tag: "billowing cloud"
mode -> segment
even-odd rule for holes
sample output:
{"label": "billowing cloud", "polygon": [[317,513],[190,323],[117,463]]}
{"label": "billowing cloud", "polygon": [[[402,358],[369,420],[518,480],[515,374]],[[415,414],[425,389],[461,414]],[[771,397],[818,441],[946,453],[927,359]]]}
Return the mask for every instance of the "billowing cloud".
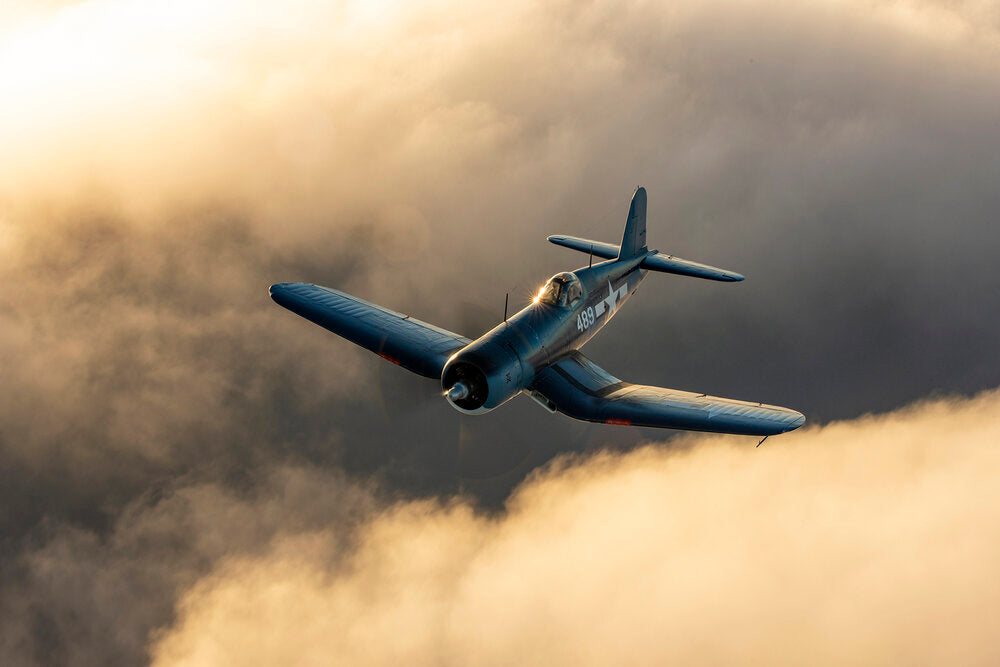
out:
{"label": "billowing cloud", "polygon": [[[472,336],[500,319],[505,291],[516,304],[549,275],[587,260],[543,242],[554,231],[615,240],[635,184],[650,192],[650,243],[666,251],[739,270],[750,278],[735,286],[656,275],[586,353],[623,379],[791,405],[817,423],[890,409],[936,392],[967,394],[996,386],[1000,363],[991,332],[1000,327],[1000,284],[992,249],[1000,246],[998,16],[992,3],[954,2],[609,3],[325,2],[110,0],[14,1],[0,7],[0,361],[4,386],[0,421],[0,662],[140,663],[152,630],[173,625],[176,596],[213,570],[188,600],[182,621],[213,605],[208,592],[257,568],[294,541],[328,555],[304,560],[307,571],[339,573],[324,524],[373,526],[370,514],[399,499],[463,497],[496,510],[535,465],[565,451],[624,450],[663,433],[580,424],[547,415],[525,398],[480,419],[463,419],[437,397],[434,382],[410,377],[270,303],[265,287],[278,279],[329,284]],[[460,503],[446,512],[419,506],[411,514],[467,523],[470,563],[520,514],[493,523]],[[331,501],[313,515],[295,487]],[[341,497],[359,498],[346,518],[331,508]],[[184,652],[174,634],[161,647]]]}
{"label": "billowing cloud", "polygon": [[500,517],[480,515],[463,503],[409,503],[394,507],[362,526],[356,550],[346,560],[333,557],[342,543],[339,531],[322,529],[276,540],[264,554],[227,559],[182,597],[178,625],[157,640],[156,665],[268,664],[611,664],[723,664],[765,662],[769,664],[989,664],[998,660],[993,610],[1000,601],[1000,507],[996,504],[995,477],[1000,461],[1000,393],[993,391],[971,400],[941,400],[774,439],[758,449],[743,441],[701,437],[688,440],[685,452],[648,447],[625,455],[604,455],[560,465],[523,485]]}

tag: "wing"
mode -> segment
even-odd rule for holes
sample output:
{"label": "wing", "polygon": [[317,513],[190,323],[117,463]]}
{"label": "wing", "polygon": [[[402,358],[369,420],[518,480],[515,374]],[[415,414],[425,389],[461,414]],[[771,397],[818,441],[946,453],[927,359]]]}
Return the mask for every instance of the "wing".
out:
{"label": "wing", "polygon": [[577,351],[548,366],[537,375],[531,389],[547,399],[555,409],[575,419],[606,423],[762,436],[786,432],[798,427],[806,420],[800,412],[781,407],[741,401],[658,387],[630,384],[615,378]]}
{"label": "wing", "polygon": [[471,340],[454,333],[330,288],[304,283],[281,283],[270,286],[271,298],[280,305],[412,372],[428,377],[438,379],[447,360],[453,353],[469,344]]}

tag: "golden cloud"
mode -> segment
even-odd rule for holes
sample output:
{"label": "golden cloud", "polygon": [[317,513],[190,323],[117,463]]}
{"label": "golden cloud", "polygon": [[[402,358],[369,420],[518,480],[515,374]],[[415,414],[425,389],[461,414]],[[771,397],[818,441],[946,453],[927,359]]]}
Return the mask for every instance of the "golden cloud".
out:
{"label": "golden cloud", "polygon": [[1000,603],[1000,510],[995,478],[1000,466],[1000,391],[965,400],[941,400],[771,439],[759,450],[744,438],[692,437],[683,452],[650,446],[626,455],[605,454],[556,466],[523,485],[501,517],[480,515],[462,503],[407,502],[379,515],[364,527],[353,555],[344,562],[330,556],[343,537],[331,530],[278,539],[265,556],[230,559],[182,596],[177,624],[159,637],[153,648],[156,665],[263,664],[719,664],[988,664],[999,658],[992,610]]}

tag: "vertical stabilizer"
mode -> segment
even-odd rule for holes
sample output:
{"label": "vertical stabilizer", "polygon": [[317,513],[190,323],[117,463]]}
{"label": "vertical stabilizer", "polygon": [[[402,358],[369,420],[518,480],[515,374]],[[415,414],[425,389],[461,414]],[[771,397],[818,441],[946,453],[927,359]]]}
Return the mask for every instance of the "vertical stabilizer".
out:
{"label": "vertical stabilizer", "polygon": [[635,191],[631,203],[619,254],[619,259],[629,259],[647,251],[646,236],[646,205],[647,201],[645,189],[640,186]]}

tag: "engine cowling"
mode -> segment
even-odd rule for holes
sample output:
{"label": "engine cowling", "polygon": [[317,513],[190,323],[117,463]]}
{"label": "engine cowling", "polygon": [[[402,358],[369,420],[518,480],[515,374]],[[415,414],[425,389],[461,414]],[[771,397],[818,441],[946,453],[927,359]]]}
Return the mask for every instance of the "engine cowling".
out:
{"label": "engine cowling", "polygon": [[452,357],[444,367],[441,379],[446,398],[459,411],[469,414],[478,414],[490,411],[514,397],[522,390],[522,367],[520,358],[508,345],[495,341],[477,341]]}

